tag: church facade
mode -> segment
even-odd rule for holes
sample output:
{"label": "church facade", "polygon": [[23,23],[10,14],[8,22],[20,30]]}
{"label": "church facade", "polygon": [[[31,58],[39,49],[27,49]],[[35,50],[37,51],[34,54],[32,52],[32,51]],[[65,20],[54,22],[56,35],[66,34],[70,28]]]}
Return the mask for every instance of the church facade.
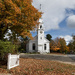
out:
{"label": "church facade", "polygon": [[29,40],[27,44],[26,45],[26,52],[39,52],[41,54],[46,53],[50,53],[50,43],[49,45],[50,41],[45,38],[44,35],[43,21],[43,19],[41,17],[39,20],[39,26],[37,31],[37,35],[32,39],[34,40]]}

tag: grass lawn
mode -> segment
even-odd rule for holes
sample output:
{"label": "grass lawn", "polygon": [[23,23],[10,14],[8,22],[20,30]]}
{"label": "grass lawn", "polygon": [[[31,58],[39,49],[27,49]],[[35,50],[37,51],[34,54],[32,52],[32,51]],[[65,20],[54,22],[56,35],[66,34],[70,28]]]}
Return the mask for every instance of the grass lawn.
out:
{"label": "grass lawn", "polygon": [[33,59],[26,59],[20,58],[20,65],[17,67],[10,69],[12,70],[7,70],[4,66],[3,69],[1,65],[0,68],[0,73],[9,73],[13,75],[75,75],[75,66],[73,65],[65,64],[54,61],[45,60]]}

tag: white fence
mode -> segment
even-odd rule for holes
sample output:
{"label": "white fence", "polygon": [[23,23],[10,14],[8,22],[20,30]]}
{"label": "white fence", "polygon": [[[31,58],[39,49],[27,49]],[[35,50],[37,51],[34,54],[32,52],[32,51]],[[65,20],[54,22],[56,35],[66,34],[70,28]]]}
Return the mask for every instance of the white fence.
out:
{"label": "white fence", "polygon": [[10,69],[14,67],[19,66],[19,55],[11,55],[9,52],[8,56],[7,69]]}

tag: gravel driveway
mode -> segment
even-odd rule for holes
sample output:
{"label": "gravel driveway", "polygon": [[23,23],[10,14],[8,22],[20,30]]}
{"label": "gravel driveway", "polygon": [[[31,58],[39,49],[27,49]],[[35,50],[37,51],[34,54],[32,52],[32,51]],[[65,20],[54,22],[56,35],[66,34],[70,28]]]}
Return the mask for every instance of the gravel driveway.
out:
{"label": "gravel driveway", "polygon": [[27,58],[40,59],[46,60],[57,61],[64,63],[66,63],[70,64],[75,65],[75,55],[62,55],[50,54],[25,54],[24,53],[20,54],[20,57],[23,58]]}

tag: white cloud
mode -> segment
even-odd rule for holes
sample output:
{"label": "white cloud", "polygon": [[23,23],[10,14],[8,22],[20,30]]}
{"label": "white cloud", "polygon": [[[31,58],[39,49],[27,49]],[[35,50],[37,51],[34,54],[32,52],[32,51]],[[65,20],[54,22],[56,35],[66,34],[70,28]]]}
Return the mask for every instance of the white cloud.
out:
{"label": "white cloud", "polygon": [[67,14],[65,9],[75,9],[74,6],[75,8],[75,0],[33,0],[33,4],[38,10],[40,8],[40,4],[42,4],[42,12],[44,12],[43,16],[44,24],[45,29],[46,27],[46,31],[47,31],[51,29],[59,29],[59,24],[63,19],[64,21],[64,19],[66,16],[71,14],[73,12],[71,12],[68,14]]}
{"label": "white cloud", "polygon": [[71,15],[73,16],[69,16],[67,19],[67,25],[71,28],[75,28],[75,15]]}
{"label": "white cloud", "polygon": [[64,38],[66,42],[70,42],[72,40],[72,36],[68,35],[64,36],[60,36],[58,37]]}

